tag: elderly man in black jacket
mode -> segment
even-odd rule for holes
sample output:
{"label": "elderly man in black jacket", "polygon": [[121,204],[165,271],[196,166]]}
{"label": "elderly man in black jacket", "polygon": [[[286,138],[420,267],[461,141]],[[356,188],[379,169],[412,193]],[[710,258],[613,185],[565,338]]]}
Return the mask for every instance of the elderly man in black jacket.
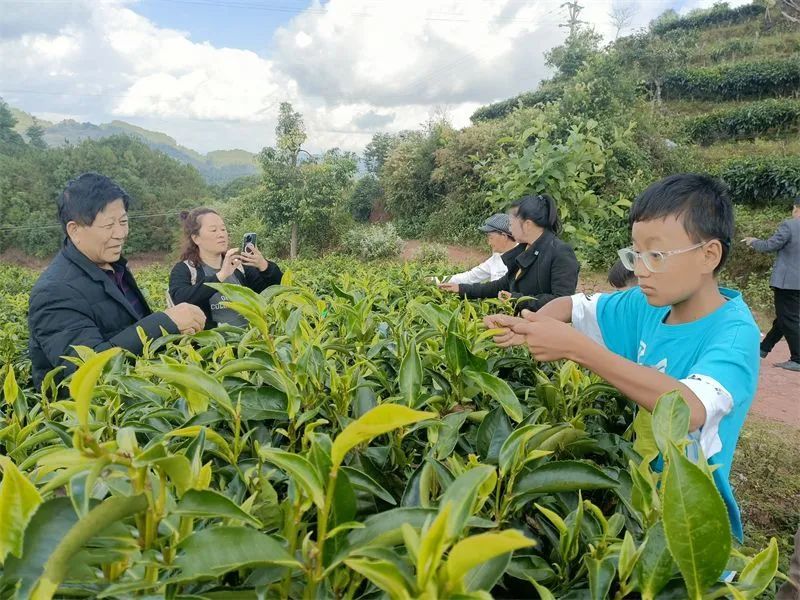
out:
{"label": "elderly man in black jacket", "polygon": [[163,312],[152,313],[122,255],[123,244],[128,235],[128,210],[129,197],[125,191],[108,177],[94,173],[86,173],[69,182],[58,200],[58,214],[65,233],[64,247],[38,279],[30,295],[28,320],[30,333],[29,349],[32,362],[34,384],[39,387],[47,373],[53,368],[64,367],[57,380],[72,372],[75,367],[65,356],[75,355],[74,346],[86,346],[98,352],[113,347],[121,347],[138,355],[142,350],[142,342],[136,329],[141,327],[148,338],[160,337],[163,329],[170,333],[193,333],[203,330],[206,318],[200,308],[182,303]]}
{"label": "elderly man in black jacket", "polygon": [[[509,253],[508,271],[506,275],[492,282],[471,284],[441,284],[440,288],[472,299],[498,297],[502,299],[517,299],[516,313],[525,309],[536,311],[555,298],[574,294],[577,286],[580,267],[572,247],[557,237],[561,227],[555,200],[548,195],[526,196],[511,205],[510,220],[512,235],[519,245]],[[527,295],[533,299],[520,300]]]}

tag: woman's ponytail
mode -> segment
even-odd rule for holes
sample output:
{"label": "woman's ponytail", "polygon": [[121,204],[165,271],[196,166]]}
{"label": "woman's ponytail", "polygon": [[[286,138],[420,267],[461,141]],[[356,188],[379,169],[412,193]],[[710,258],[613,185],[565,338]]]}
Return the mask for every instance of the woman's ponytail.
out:
{"label": "woman's ponytail", "polygon": [[511,204],[511,208],[516,209],[516,214],[520,219],[532,221],[539,226],[558,234],[562,232],[562,225],[558,214],[558,210],[556,202],[554,198],[546,194],[534,195],[525,196]]}
{"label": "woman's ponytail", "polygon": [[548,228],[556,234],[560,234],[562,230],[562,226],[558,212],[557,206],[555,200],[552,196],[546,194],[539,197],[547,203],[547,218]]}

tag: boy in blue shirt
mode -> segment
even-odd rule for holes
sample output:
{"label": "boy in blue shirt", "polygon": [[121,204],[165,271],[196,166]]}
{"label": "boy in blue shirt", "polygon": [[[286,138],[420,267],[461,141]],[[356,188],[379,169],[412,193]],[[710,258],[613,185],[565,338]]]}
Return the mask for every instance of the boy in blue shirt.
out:
{"label": "boy in blue shirt", "polygon": [[580,294],[551,301],[536,313],[523,312],[523,318],[495,314],[485,319],[487,327],[506,330],[494,339],[500,346],[527,345],[534,358],[543,362],[569,358],[604,378],[644,409],[652,411],[659,397],[675,389],[680,392],[690,407],[690,453],[697,454],[698,446],[711,464],[719,465],[712,475],[727,506],[734,536],[743,539],[740,513],[729,482],[730,469],[739,434],[755,394],[758,380],[760,331],[739,292],[718,287],[716,276],[727,258],[734,229],[733,209],[724,184],[706,175],[684,174],[670,176],[649,186],[634,202],[629,218],[633,245],[619,251],[620,260],[637,276],[639,286],[620,292],[587,296]]}

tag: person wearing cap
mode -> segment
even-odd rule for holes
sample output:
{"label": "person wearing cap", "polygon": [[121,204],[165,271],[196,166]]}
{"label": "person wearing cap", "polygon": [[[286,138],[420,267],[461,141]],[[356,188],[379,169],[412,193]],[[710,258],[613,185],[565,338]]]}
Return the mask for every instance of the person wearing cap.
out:
{"label": "person wearing cap", "polygon": [[572,247],[557,236],[562,229],[555,200],[549,195],[528,195],[514,202],[509,211],[509,224],[513,237],[520,245],[520,250],[509,263],[507,274],[497,280],[484,283],[461,284],[448,282],[438,286],[444,291],[453,292],[470,299],[487,298],[498,298],[502,300],[513,300],[516,313],[524,310],[537,311],[553,299],[574,294],[577,286],[580,267]]}
{"label": "person wearing cap", "polygon": [[772,237],[766,240],[748,237],[741,240],[748,246],[757,252],[766,253],[777,252],[777,257],[770,280],[770,285],[773,290],[776,317],[770,330],[760,343],[761,357],[765,358],[782,337],[785,337],[790,351],[790,359],[774,365],[787,370],[800,372],[800,197],[794,199],[792,217],[782,222]]}
{"label": "person wearing cap", "polygon": [[511,233],[509,215],[502,213],[491,215],[478,229],[486,235],[487,242],[492,251],[492,255],[482,263],[467,271],[453,275],[447,281],[454,284],[463,284],[482,283],[499,279],[507,273],[509,264],[525,248],[515,241]]}

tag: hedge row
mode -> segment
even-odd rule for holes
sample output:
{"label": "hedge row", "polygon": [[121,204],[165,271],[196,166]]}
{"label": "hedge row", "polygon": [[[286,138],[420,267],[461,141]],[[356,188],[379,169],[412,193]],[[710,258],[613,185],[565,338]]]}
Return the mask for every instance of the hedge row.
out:
{"label": "hedge row", "polygon": [[732,108],[718,110],[707,114],[687,119],[683,127],[689,141],[707,145],[723,140],[750,139],[771,134],[790,132],[800,130],[800,100],[770,99]]}
{"label": "hedge row", "polygon": [[681,68],[666,74],[662,84],[662,97],[666,99],[723,100],[788,96],[800,94],[800,55],[794,55],[789,57],[737,63],[714,67]]}
{"label": "hedge row", "polygon": [[471,117],[471,121],[474,123],[502,118],[520,107],[531,107],[537,104],[556,101],[561,98],[563,91],[560,87],[551,87],[531,92],[526,92],[514,97],[478,108]]}
{"label": "hedge row", "polygon": [[775,202],[788,201],[800,195],[800,157],[792,156],[735,160],[724,164],[717,173],[730,187],[732,199],[735,203],[753,205],[760,205]]}
{"label": "hedge row", "polygon": [[679,29],[704,29],[735,24],[750,20],[763,15],[765,11],[764,6],[755,4],[744,5],[736,8],[731,8],[725,3],[720,3],[707,10],[698,10],[682,18],[655,24],[651,27],[654,33],[660,34]]}

